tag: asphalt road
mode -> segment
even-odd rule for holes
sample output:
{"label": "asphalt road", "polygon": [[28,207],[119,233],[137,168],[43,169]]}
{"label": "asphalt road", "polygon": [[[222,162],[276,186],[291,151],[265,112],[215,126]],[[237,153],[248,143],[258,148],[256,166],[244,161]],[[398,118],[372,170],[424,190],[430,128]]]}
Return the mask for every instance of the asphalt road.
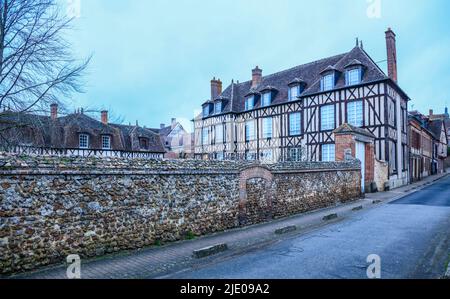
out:
{"label": "asphalt road", "polygon": [[170,278],[207,279],[220,278],[237,279],[252,278],[256,279],[299,278],[351,278],[362,279],[367,278],[368,256],[374,254],[380,257],[381,278],[438,278],[445,272],[445,268],[450,256],[450,176],[428,187],[397,201],[355,214],[341,221],[284,240],[277,243],[236,256],[223,259],[217,259],[211,263],[174,274]]}

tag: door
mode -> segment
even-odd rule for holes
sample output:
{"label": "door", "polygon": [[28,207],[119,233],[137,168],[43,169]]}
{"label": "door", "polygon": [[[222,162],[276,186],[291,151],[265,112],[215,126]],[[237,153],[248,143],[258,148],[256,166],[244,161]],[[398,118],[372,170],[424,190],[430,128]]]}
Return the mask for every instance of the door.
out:
{"label": "door", "polygon": [[361,189],[364,194],[365,191],[365,183],[364,185],[365,179],[365,143],[361,142],[356,142],[356,158],[361,161]]}

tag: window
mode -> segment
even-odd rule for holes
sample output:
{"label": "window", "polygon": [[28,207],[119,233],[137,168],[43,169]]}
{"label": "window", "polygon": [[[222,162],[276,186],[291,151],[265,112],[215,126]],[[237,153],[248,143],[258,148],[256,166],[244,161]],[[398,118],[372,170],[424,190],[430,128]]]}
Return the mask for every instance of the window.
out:
{"label": "window", "polygon": [[325,162],[331,162],[335,161],[335,145],[333,144],[325,144],[327,145],[322,145],[322,161]]}
{"label": "window", "polygon": [[361,101],[356,101],[352,102],[348,102],[347,105],[347,120],[349,124],[354,126],[359,127],[363,126],[363,102]]}
{"label": "window", "polygon": [[270,105],[271,103],[271,92],[267,92],[262,95],[262,98],[261,107],[265,107]]}
{"label": "window", "polygon": [[89,136],[86,134],[80,134],[79,137],[79,148],[84,149],[90,148],[89,147]]}
{"label": "window", "polygon": [[261,160],[264,161],[269,162],[273,162],[273,150],[263,150],[261,153]]}
{"label": "window", "polygon": [[217,125],[215,127],[215,131],[216,137],[215,139],[216,143],[223,143],[224,141],[224,136],[223,132],[224,130],[223,125]]}
{"label": "window", "polygon": [[301,133],[301,113],[299,112],[297,113],[293,113],[289,115],[289,133],[291,136],[300,135]]}
{"label": "window", "polygon": [[[149,146],[149,142],[147,138],[139,138],[140,149],[147,150],[148,150]],[[168,145],[168,142],[166,142],[166,145]]]}
{"label": "window", "polygon": [[209,142],[209,132],[208,128],[203,128],[202,131],[202,143],[203,145],[207,145]]}
{"label": "window", "polygon": [[250,110],[254,108],[254,96],[252,96],[248,98],[245,101],[245,110]]}
{"label": "window", "polygon": [[300,91],[300,86],[294,86],[289,88],[289,101],[293,101],[297,100],[298,95],[299,97]]}
{"label": "window", "polygon": [[111,149],[111,137],[109,136],[102,136],[102,149],[107,150]]}
{"label": "window", "polygon": [[335,127],[334,105],[327,105],[321,107],[321,129],[322,131],[333,130]]}
{"label": "window", "polygon": [[205,105],[207,106],[204,106],[203,111],[203,116],[206,117],[209,115],[209,108],[210,110],[209,105]]}
{"label": "window", "polygon": [[224,152],[220,152],[216,153],[216,159],[219,160],[224,160]]}
{"label": "window", "polygon": [[300,162],[302,159],[302,149],[300,148],[290,148],[289,151],[289,161],[291,161]]}
{"label": "window", "polygon": [[222,112],[222,102],[216,102],[215,105],[215,114],[218,114]]}
{"label": "window", "polygon": [[361,70],[358,68],[354,69],[353,69],[346,72],[346,81],[347,85],[352,85],[359,84],[361,81]]}
{"label": "window", "polygon": [[248,160],[256,160],[257,157],[256,152],[252,151],[248,151],[248,149],[245,153],[245,159]]}
{"label": "window", "polygon": [[272,133],[273,121],[271,117],[267,118],[263,118],[263,138],[272,138]]}
{"label": "window", "polygon": [[321,81],[321,90],[324,91],[330,90],[334,88],[334,74],[324,75]]}
{"label": "window", "polygon": [[246,141],[250,141],[255,139],[255,128],[254,121],[247,121],[245,125],[245,139]]}

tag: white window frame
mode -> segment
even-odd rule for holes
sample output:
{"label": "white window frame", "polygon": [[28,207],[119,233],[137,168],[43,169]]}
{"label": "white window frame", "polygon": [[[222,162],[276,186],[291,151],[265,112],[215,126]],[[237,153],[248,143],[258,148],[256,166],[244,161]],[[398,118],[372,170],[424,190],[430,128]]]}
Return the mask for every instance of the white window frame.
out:
{"label": "white window frame", "polygon": [[202,145],[208,145],[209,143],[209,129],[207,128],[202,128]]}
{"label": "white window frame", "polygon": [[251,96],[245,99],[245,110],[252,110],[254,107],[254,96]]}
{"label": "white window frame", "polygon": [[291,86],[289,89],[289,101],[294,101],[298,99],[297,97],[300,95],[300,86],[298,85],[294,86]]}
{"label": "white window frame", "polygon": [[111,150],[111,136],[107,135],[103,135],[101,136],[102,138],[102,149],[105,150]]}
{"label": "white window frame", "polygon": [[224,141],[224,126],[221,124],[215,126],[215,142],[218,143],[223,143]]}
{"label": "white window frame", "polygon": [[361,127],[364,125],[363,112],[363,103],[362,99],[357,101],[352,101],[347,103],[347,122],[351,125],[355,126],[356,127]]}
{"label": "white window frame", "polygon": [[266,117],[262,119],[263,134],[263,138],[272,138],[273,136],[273,118],[271,117]]}
{"label": "white window frame", "polygon": [[203,107],[203,116],[205,117],[209,116],[210,112],[210,108],[208,104],[207,106]]}
{"label": "white window frame", "polygon": [[261,107],[266,107],[271,105],[272,97],[272,93],[270,92],[265,92],[267,93],[263,93],[261,97]]}
{"label": "white window frame", "polygon": [[351,69],[346,72],[346,80],[347,86],[356,85],[361,83],[361,69],[359,68],[353,68],[355,69]]}
{"label": "white window frame", "polygon": [[321,107],[320,109],[321,129],[323,131],[327,131],[335,129],[335,107],[332,103],[331,105],[326,105]]}
{"label": "white window frame", "polygon": [[245,123],[245,140],[246,142],[250,141],[255,140],[255,120],[250,120]]}
{"label": "white window frame", "polygon": [[273,162],[273,157],[274,157],[272,149],[266,149],[261,151],[261,160],[267,162]]}
{"label": "white window frame", "polygon": [[254,151],[246,151],[245,154],[245,160],[247,160],[252,161],[257,160],[257,153]]}
{"label": "white window frame", "polygon": [[300,148],[290,148],[289,151],[289,159],[290,161],[299,162],[301,161],[302,149]]}
{"label": "white window frame", "polygon": [[87,134],[79,134],[79,148],[82,149],[88,149],[89,147],[89,135]]}
{"label": "white window frame", "polygon": [[301,135],[302,125],[302,119],[301,114],[300,112],[297,112],[289,114],[289,135],[292,136],[296,136]]}
{"label": "white window frame", "polygon": [[322,91],[326,91],[331,90],[335,87],[335,75],[333,74],[328,74],[323,76],[321,81],[322,87]]}
{"label": "white window frame", "polygon": [[222,102],[217,102],[214,104],[214,108],[215,114],[218,114],[222,112]]}
{"label": "white window frame", "polygon": [[322,145],[322,162],[334,162],[335,160],[335,144],[326,144]]}

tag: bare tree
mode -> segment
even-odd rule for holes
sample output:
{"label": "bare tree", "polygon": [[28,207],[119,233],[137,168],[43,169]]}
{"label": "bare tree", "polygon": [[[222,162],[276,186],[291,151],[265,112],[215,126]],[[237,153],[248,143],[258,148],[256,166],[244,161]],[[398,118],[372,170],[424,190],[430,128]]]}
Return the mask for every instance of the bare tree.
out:
{"label": "bare tree", "polygon": [[82,92],[81,77],[89,62],[90,58],[80,62],[73,58],[70,44],[64,37],[70,28],[71,19],[61,13],[57,0],[0,0],[0,107],[7,107],[16,112],[45,111],[51,102],[60,102],[59,99],[68,97],[75,92]]}

